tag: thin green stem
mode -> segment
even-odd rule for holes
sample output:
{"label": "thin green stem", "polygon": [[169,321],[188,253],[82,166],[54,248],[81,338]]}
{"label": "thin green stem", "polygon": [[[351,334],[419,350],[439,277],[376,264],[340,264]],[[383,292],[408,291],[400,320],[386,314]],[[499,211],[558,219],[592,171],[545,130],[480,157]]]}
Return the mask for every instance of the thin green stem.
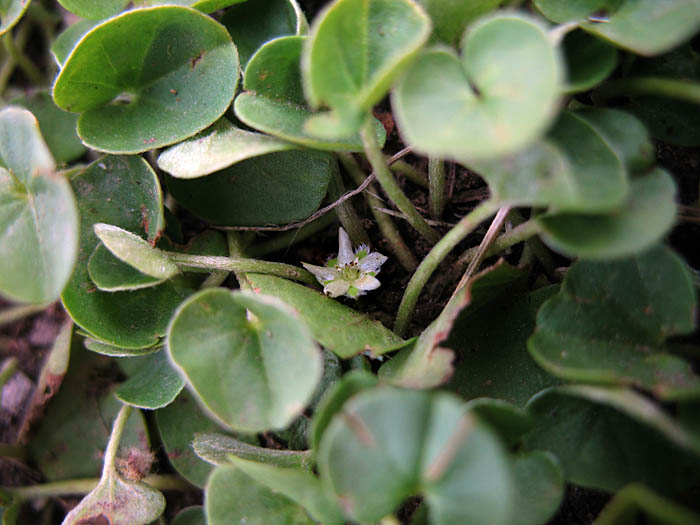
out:
{"label": "thin green stem", "polygon": [[402,298],[397,314],[394,331],[401,336],[405,333],[412,318],[418,299],[423,288],[437,267],[452,249],[456,246],[484,220],[497,211],[497,205],[491,201],[484,201],[468,214],[461,219],[432,249],[421,263],[409,282]]}
{"label": "thin green stem", "polygon": [[235,257],[192,255],[173,252],[165,252],[172,261],[179,265],[184,267],[205,269],[214,271],[245,272],[269,274],[310,284],[317,284],[316,280],[311,273],[303,269],[288,264]]}
{"label": "thin green stem", "polygon": [[409,222],[420,234],[433,244],[437,243],[440,239],[440,234],[431,227],[427,223],[401,189],[386,164],[382,153],[377,142],[372,123],[369,119],[361,129],[361,135],[364,149],[368,159],[380,184],[393,203],[406,215]]}
{"label": "thin green stem", "polygon": [[[360,219],[350,201],[345,201],[335,210],[343,227],[348,234],[354,245],[359,245],[363,244],[369,246],[370,242],[369,238],[362,224]],[[335,169],[332,173],[328,188],[328,194],[331,200],[337,200],[346,192],[339,170]]]}
{"label": "thin green stem", "polygon": [[[0,95],[3,94],[11,76],[17,64],[17,63],[14,57],[8,53],[8,54],[0,70]],[[23,48],[27,41],[29,36],[29,32],[31,28],[28,24],[21,24],[17,32],[15,40],[15,46],[19,48]],[[6,34],[9,35],[10,31]]]}
{"label": "thin green stem", "polygon": [[412,182],[424,188],[429,189],[429,183],[425,174],[417,170],[412,166],[403,160],[398,160],[390,166],[390,169],[395,172],[403,175]]}
{"label": "thin green stem", "polygon": [[260,257],[288,249],[294,244],[304,240],[313,235],[323,230],[336,222],[338,218],[335,211],[332,211],[327,214],[308,224],[296,230],[283,233],[267,241],[252,245],[247,251],[248,255],[252,257]]}
{"label": "thin green stem", "polygon": [[37,86],[41,86],[45,83],[45,79],[37,67],[23,52],[16,44],[11,32],[7,32],[3,38],[4,44],[8,52],[32,83]]}
{"label": "thin green stem", "polygon": [[104,461],[102,476],[103,478],[115,469],[115,463],[120,441],[126,425],[126,423],[132,411],[132,406],[124,404],[121,408],[116,417],[108,443],[105,450]]}
{"label": "thin green stem", "polygon": [[220,286],[224,281],[228,278],[229,272],[225,271],[214,271],[210,273],[200,286],[201,289],[216,287]]}
{"label": "thin green stem", "polygon": [[[485,257],[489,257],[496,254],[521,242],[527,241],[532,237],[540,233],[540,227],[535,221],[529,220],[512,229],[512,230],[499,236],[485,253]],[[474,247],[467,250],[463,253],[455,264],[463,267],[468,265],[473,258],[477,255],[478,247]]]}
{"label": "thin green stem", "polygon": [[700,83],[683,80],[661,77],[631,77],[608,82],[596,92],[596,98],[601,98],[605,100],[618,96],[629,95],[654,95],[677,99],[697,104],[700,104]]}
{"label": "thin green stem", "polygon": [[431,157],[428,162],[429,192],[429,205],[431,216],[437,220],[441,217],[444,211],[446,203],[446,191],[445,186],[446,178],[446,174],[444,161]]}
{"label": "thin green stem", "polygon": [[[226,234],[228,247],[230,257],[243,258],[243,239],[239,233],[232,231],[228,231]],[[243,271],[239,270],[232,270],[235,276],[241,290],[252,290],[252,285]]]}
{"label": "thin green stem", "polygon": [[[50,497],[60,497],[74,495],[86,494],[92,491],[98,484],[100,480],[97,478],[84,478],[82,479],[74,479],[35,485],[19,487],[1,487],[6,491],[16,496],[22,500],[29,500]],[[173,475],[151,475],[144,478],[142,481],[155,489],[163,491],[191,491],[193,487],[180,478]]]}
{"label": "thin green stem", "polygon": [[19,362],[16,357],[10,357],[4,360],[0,368],[0,400],[2,393],[2,389],[9,379],[14,375],[18,368]]}
{"label": "thin green stem", "polygon": [[38,313],[46,309],[50,304],[40,304],[38,305],[21,305],[8,308],[0,312],[0,326],[5,325]]}
{"label": "thin green stem", "polygon": [[[389,244],[390,250],[401,266],[408,272],[412,272],[417,267],[417,260],[406,244],[395,225],[389,216],[377,210],[383,203],[376,196],[376,190],[374,185],[369,184],[367,191],[363,194],[383,236]],[[351,154],[338,154],[339,159],[348,173],[355,183],[359,186],[364,182],[366,177],[363,171]]]}

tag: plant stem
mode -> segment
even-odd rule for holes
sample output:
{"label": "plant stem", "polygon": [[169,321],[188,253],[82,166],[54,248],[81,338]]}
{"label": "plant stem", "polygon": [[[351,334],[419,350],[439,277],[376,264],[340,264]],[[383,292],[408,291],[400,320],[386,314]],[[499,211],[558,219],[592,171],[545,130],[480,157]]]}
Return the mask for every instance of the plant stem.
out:
{"label": "plant stem", "polygon": [[[389,216],[376,210],[376,208],[382,207],[382,202],[375,196],[376,192],[374,185],[370,185],[364,195],[368,205],[383,236],[387,241],[393,254],[401,266],[408,272],[412,272],[417,267],[417,261]],[[362,184],[366,177],[362,170],[352,155],[346,153],[337,155],[346,170],[353,180],[358,186]]]}
{"label": "plant stem", "polygon": [[[363,226],[359,217],[349,201],[345,201],[336,210],[339,219],[344,229],[345,229],[354,245],[359,245],[363,244],[369,246],[370,242],[368,235]],[[328,189],[328,194],[331,200],[338,200],[345,192],[345,188],[336,162],[336,167],[331,176]]]}
{"label": "plant stem", "polygon": [[[484,257],[488,257],[496,254],[521,242],[526,241],[540,232],[540,226],[533,220],[529,220],[514,228],[510,231],[498,237],[486,252]],[[455,264],[465,266],[477,255],[478,247],[474,247],[465,251]]]}
{"label": "plant stem", "polygon": [[412,166],[403,160],[398,160],[390,166],[390,169],[395,172],[403,175],[412,182],[424,188],[428,189],[429,187],[428,179],[426,178],[425,174],[417,170]]}
{"label": "plant stem", "polygon": [[338,218],[335,210],[294,231],[282,233],[271,239],[252,246],[247,250],[248,255],[252,257],[261,257],[276,252],[288,249],[292,245],[305,239],[323,230],[327,227],[336,222]]}
{"label": "plant stem", "polygon": [[0,369],[0,400],[2,396],[2,389],[9,379],[14,375],[17,370],[19,362],[16,357],[10,357],[4,360]]}
{"label": "plant stem", "polygon": [[446,193],[445,188],[446,174],[444,162],[436,158],[430,157],[428,161],[429,193],[429,204],[431,216],[437,220],[441,217],[444,211],[446,203]]}
{"label": "plant stem", "polygon": [[605,101],[616,96],[625,95],[654,95],[677,99],[697,104],[700,104],[700,84],[688,81],[669,78],[657,77],[631,77],[608,82],[596,92],[596,98],[601,98]]}
{"label": "plant stem", "polygon": [[132,406],[124,404],[121,408],[114,422],[112,430],[105,452],[102,476],[103,478],[115,469],[116,456],[124,429],[132,410]]}
{"label": "plant stem", "polygon": [[172,261],[179,265],[184,267],[235,272],[245,272],[269,274],[278,276],[310,284],[318,283],[311,273],[301,268],[286,264],[259,260],[235,257],[213,256],[194,255],[171,252],[165,252]]}
{"label": "plant stem", "polygon": [[[5,88],[12,74],[17,63],[14,57],[8,54],[0,70],[0,95],[5,92]],[[29,36],[30,26],[27,24],[20,24],[15,41],[16,47],[22,48],[26,43]]]}
{"label": "plant stem", "polygon": [[440,239],[439,233],[430,227],[403,192],[397,183],[392,173],[386,165],[384,158],[376,139],[372,123],[369,119],[361,129],[361,134],[363,145],[368,159],[380,184],[390,199],[406,216],[412,226],[424,237],[433,244],[437,243]]}
{"label": "plant stem", "polygon": [[[243,245],[241,237],[239,234],[233,231],[228,231],[226,235],[229,252],[230,257],[243,257]],[[245,273],[239,270],[234,270],[233,272],[241,290],[252,290],[252,286]]]}
{"label": "plant stem", "polygon": [[21,305],[8,308],[0,312],[0,326],[8,324],[43,311],[50,305],[46,304],[35,305],[31,304],[32,305]]}
{"label": "plant stem", "polygon": [[45,81],[43,76],[37,67],[23,52],[16,44],[11,31],[9,31],[3,38],[5,47],[10,55],[32,83],[37,86],[44,85]]}
{"label": "plant stem", "polygon": [[[86,494],[92,491],[98,484],[100,480],[97,478],[84,478],[82,479],[74,479],[35,485],[19,487],[1,487],[6,491],[11,493],[22,500],[26,500],[50,497],[60,497],[64,496]],[[176,491],[186,491],[193,490],[191,486],[179,477],[172,475],[151,475],[144,478],[142,481],[155,489],[163,491],[169,490]]]}
{"label": "plant stem", "polygon": [[461,219],[458,224],[449,231],[433,248],[421,263],[412,277],[407,286],[398,310],[394,330],[398,335],[403,335],[408,327],[414,312],[417,301],[423,288],[435,270],[449,252],[456,246],[483,221],[496,211],[497,205],[493,202],[487,200],[478,205],[475,209]]}

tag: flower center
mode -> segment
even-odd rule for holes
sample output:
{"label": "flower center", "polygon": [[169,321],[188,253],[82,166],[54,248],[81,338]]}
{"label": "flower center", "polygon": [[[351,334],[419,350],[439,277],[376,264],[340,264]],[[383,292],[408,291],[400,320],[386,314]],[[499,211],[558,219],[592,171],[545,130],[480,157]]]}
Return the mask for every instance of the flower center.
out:
{"label": "flower center", "polygon": [[341,280],[349,282],[353,282],[361,277],[361,271],[355,262],[348,263],[350,264],[340,266],[337,270],[338,275]]}

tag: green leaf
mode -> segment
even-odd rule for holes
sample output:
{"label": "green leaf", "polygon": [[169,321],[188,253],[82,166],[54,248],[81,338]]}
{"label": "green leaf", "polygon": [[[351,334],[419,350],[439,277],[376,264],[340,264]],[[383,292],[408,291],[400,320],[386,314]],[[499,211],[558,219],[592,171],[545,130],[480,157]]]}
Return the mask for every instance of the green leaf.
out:
{"label": "green leaf", "polygon": [[296,468],[283,468],[259,462],[242,459],[234,456],[230,459],[235,466],[260,484],[287,497],[304,507],[314,519],[324,524],[344,524],[346,521],[335,499],[314,475],[307,470]]}
{"label": "green leaf", "polygon": [[78,244],[78,217],[74,196],[69,184],[63,176],[54,172],[55,166],[50,152],[39,131],[39,124],[30,112],[20,108],[8,107],[0,111],[0,293],[14,300],[31,303],[48,303],[56,300],[70,278],[76,260]]}
{"label": "green leaf", "polygon": [[[430,20],[421,8],[410,0],[337,0],[328,6],[314,21],[309,39],[304,48],[302,60],[302,69],[305,94],[312,107],[329,106],[333,113],[313,117],[306,123],[306,128],[310,133],[320,136],[344,136],[359,130],[370,109],[386,95],[398,74],[407,66],[426,42],[430,34]],[[337,129],[328,129],[329,119]]]}
{"label": "green leaf", "polygon": [[541,451],[535,451],[518,455],[514,463],[514,475],[517,488],[515,506],[518,510],[517,519],[518,523],[524,525],[536,525],[549,522],[557,510],[564,496],[565,480],[558,460],[553,454]]}
{"label": "green leaf", "polygon": [[[55,481],[76,478],[97,477],[101,471],[103,451],[108,441],[112,424],[122,404],[114,397],[112,385],[109,380],[111,359],[86,351],[74,337],[70,358],[70,366],[60,389],[47,405],[42,419],[28,447],[31,460],[41,471],[48,481]],[[134,411],[129,417],[120,446],[120,455],[126,457],[131,449],[149,454],[149,441],[144,419],[140,412]]]}
{"label": "green leaf", "polygon": [[259,447],[223,434],[197,433],[191,445],[198,457],[216,466],[232,463],[232,456],[286,468],[292,467],[310,470],[314,464],[309,451],[281,450]]}
{"label": "green leaf", "polygon": [[160,279],[168,279],[179,273],[177,265],[170,260],[167,255],[140,237],[119,227],[108,224],[96,223],[93,227],[94,232],[104,245],[113,255],[147,275]]}
{"label": "green leaf", "polygon": [[294,145],[271,136],[247,131],[237,128],[226,119],[222,118],[211,127],[199,134],[167,149],[158,156],[158,164],[160,168],[176,178],[187,179],[195,178],[210,174],[247,159],[264,155],[275,152],[296,149]]}
{"label": "green leaf", "polygon": [[567,80],[564,90],[568,93],[575,93],[589,90],[604,81],[616,68],[618,55],[616,48],[608,43],[583,31],[578,30],[567,33],[564,38],[562,44],[567,70]]}
{"label": "green leaf", "polygon": [[583,0],[575,2],[562,2],[558,0],[535,0],[534,4],[544,16],[557,23],[577,22],[582,29],[612,42],[618,46],[642,55],[653,55],[667,51],[688,39],[700,28],[700,11],[695,0],[664,0],[662,4],[657,0]]}
{"label": "green leaf", "polygon": [[336,160],[327,153],[308,151],[283,151],[249,159],[211,175],[195,180],[182,180],[171,177],[166,178],[166,183],[172,195],[180,204],[200,217],[217,224],[243,226],[255,226],[285,223],[306,218],[316,210],[324,197],[332,171],[337,168]]}
{"label": "green leaf", "polygon": [[530,416],[524,409],[499,399],[494,399],[483,397],[469,401],[465,406],[470,412],[476,415],[483,421],[489,424],[500,436],[507,446],[514,449],[519,446],[522,436],[533,427],[533,422]]}
{"label": "green leaf", "polygon": [[558,383],[555,378],[541,370],[528,353],[526,343],[535,326],[535,315],[539,300],[538,295],[544,292],[527,293],[527,273],[502,262],[478,275],[467,284],[466,292],[470,298],[470,302],[455,321],[444,346],[453,349],[458,359],[454,372],[446,387],[468,400],[484,397],[498,398],[522,406],[531,396],[545,387]]}
{"label": "green leaf", "polygon": [[207,525],[203,506],[193,506],[184,509],[178,513],[172,521],[172,525]]}
{"label": "green leaf", "polygon": [[88,272],[90,278],[100,291],[113,292],[142,289],[151,287],[160,284],[166,280],[150,276],[140,272],[139,270],[115,257],[101,242],[95,249],[88,262]]}
{"label": "green leaf", "polygon": [[136,357],[150,354],[159,351],[162,347],[162,345],[156,345],[149,347],[134,349],[124,348],[112,345],[90,338],[88,333],[84,342],[84,343],[85,348],[96,353],[113,357]]}
{"label": "green leaf", "polygon": [[225,289],[207,289],[198,293],[181,305],[173,317],[168,332],[168,348],[171,358],[204,404],[222,423],[236,430],[254,432],[275,428],[284,428],[302,411],[314,392],[322,373],[321,355],[306,327],[290,309],[275,298],[232,292]]}
{"label": "green leaf", "polygon": [[32,112],[38,121],[43,136],[49,149],[57,163],[62,164],[72,161],[82,156],[86,150],[75,131],[77,119],[76,115],[63,111],[55,105],[48,90],[41,90],[11,100],[10,104],[23,107]]}
{"label": "green leaf", "polygon": [[144,233],[151,242],[158,238],[164,227],[161,190],[156,175],[146,162],[137,156],[125,157],[108,156],[97,161],[75,175],[71,182],[77,196],[81,227],[80,249],[76,269],[62,296],[64,306],[76,323],[96,339],[113,346],[136,349],[154,346],[164,334],[173,311],[180,302],[191,293],[188,289],[177,288],[169,281],[159,286],[132,292],[106,293],[97,290],[88,273],[88,262],[99,242],[92,229],[94,223],[108,223],[132,232]]}
{"label": "green leaf", "polygon": [[697,457],[698,446],[691,436],[648,399],[630,390],[575,385],[548,389],[532,398],[527,407],[535,419],[535,427],[524,439],[525,450],[547,450],[556,455],[561,462],[567,481],[583,486],[613,492],[632,482],[645,483],[664,494],[681,496],[686,493],[694,493],[700,461]]}
{"label": "green leaf", "polygon": [[127,0],[58,0],[61,5],[67,10],[83,18],[99,20],[115,15],[121,11],[128,4]]}
{"label": "green leaf", "polygon": [[261,0],[252,2],[248,1],[227,9],[221,19],[221,23],[227,28],[237,46],[242,67],[245,68],[250,59],[263,44],[278,37],[294,35],[304,35],[308,30],[308,23],[296,0]]}
{"label": "green leaf", "polygon": [[62,67],[66,59],[70,54],[73,49],[78,42],[84,35],[102,22],[101,20],[79,20],[68,27],[60,33],[51,46],[51,51],[58,65]]}
{"label": "green leaf", "polygon": [[173,402],[165,407],[155,411],[155,418],[159,433],[169,462],[177,472],[189,482],[198,487],[204,488],[208,475],[213,469],[212,465],[201,459],[194,452],[192,445],[196,433],[218,432],[222,429],[201,411],[195,399],[185,388]]}
{"label": "green leaf", "polygon": [[344,375],[341,380],[330,389],[324,396],[319,404],[314,411],[313,418],[309,433],[310,444],[312,449],[316,450],[320,444],[322,436],[335,414],[340,411],[345,402],[358,393],[370,388],[375,387],[378,383],[378,378],[373,374],[363,370],[353,370]]}
{"label": "green leaf", "polygon": [[693,332],[694,314],[697,304],[690,276],[682,261],[669,250],[658,245],[643,255],[611,262],[578,261],[568,271],[560,293],[545,303],[538,313],[536,333],[528,340],[528,347],[535,360],[550,373],[568,380],[615,384],[628,384],[647,389],[663,399],[699,398],[700,394],[700,378],[693,373],[688,363],[664,352],[664,340],[671,336]]}
{"label": "green leaf", "polygon": [[556,250],[565,254],[593,260],[611,259],[630,256],[645,250],[661,239],[674,223],[676,214],[675,198],[676,190],[673,180],[667,172],[660,168],[655,168],[649,174],[631,180],[628,199],[620,209],[612,213],[597,215],[581,215],[570,213],[553,214],[544,215],[536,220],[542,228],[541,235],[544,241]]}
{"label": "green leaf", "polygon": [[178,395],[183,388],[185,383],[168,361],[167,352],[163,350],[143,357],[129,358],[139,361],[137,372],[129,374],[129,378],[115,390],[116,397],[125,403],[136,407],[152,410],[164,407],[171,403]]}
{"label": "green leaf", "polygon": [[283,523],[287,525],[311,525],[315,522],[308,516],[303,508],[284,496],[258,483],[234,466],[224,465],[219,467],[213,472],[208,481],[205,493],[205,504],[207,523],[211,525],[229,525],[233,523]]}
{"label": "green leaf", "polygon": [[452,45],[457,44],[467,25],[475,19],[492,11],[501,4],[503,0],[474,0],[467,2],[460,0],[417,0],[423,6],[433,23],[433,34],[443,41]]}
{"label": "green leaf", "polygon": [[2,35],[9,31],[22,17],[29,6],[31,0],[4,0],[0,6],[0,35]]}
{"label": "green leaf", "polygon": [[661,523],[669,525],[695,525],[700,524],[700,516],[691,510],[673,501],[663,497],[641,484],[630,484],[621,489],[606,506],[595,521],[599,525],[610,525],[631,524],[643,522],[650,523]]}
{"label": "green leaf", "polygon": [[422,54],[402,78],[392,95],[392,104],[400,132],[406,143],[431,156],[452,158],[465,162],[489,159],[515,153],[537,140],[551,123],[557,109],[563,73],[563,65],[544,28],[533,18],[513,13],[485,17],[469,27],[461,44],[461,58],[448,48],[434,48]]}
{"label": "green leaf", "polygon": [[380,387],[360,393],[349,400],[324,433],[318,453],[318,465],[322,478],[339,497],[348,516],[357,521],[375,521],[395,510],[405,498],[422,492],[429,507],[432,523],[510,523],[512,519],[512,479],[509,461],[498,439],[488,428],[467,412],[459,399],[449,394]]}
{"label": "green leaf", "polygon": [[244,1],[246,0],[138,0],[133,3],[139,7],[148,7],[166,4],[167,5],[177,5],[188,6],[207,14],[230,6]]}
{"label": "green leaf", "polygon": [[248,274],[248,278],[254,288],[264,294],[275,296],[294,309],[308,326],[315,339],[326,348],[342,358],[348,358],[364,351],[370,351],[374,356],[404,347],[407,343],[377,321],[372,321],[366,316],[314,290],[281,278],[259,274]]}
{"label": "green leaf", "polygon": [[[234,104],[236,116],[247,125],[279,138],[302,146],[316,149],[336,151],[363,151],[363,146],[358,132],[353,131],[344,136],[329,138],[318,138],[305,129],[305,122],[314,114],[306,104],[301,82],[300,61],[303,43],[308,39],[304,37],[292,36],[278,38],[263,45],[251,59],[246,69],[244,79],[244,92],[237,97]],[[383,146],[386,134],[382,125],[375,120],[378,142]]]}
{"label": "green leaf", "polygon": [[173,5],[128,11],[95,27],[80,40],[67,59],[53,87],[54,102],[64,110],[81,113],[78,123],[78,132],[84,143],[94,149],[115,153],[136,153],[176,143],[206,128],[222,115],[232,100],[238,81],[238,62],[236,50],[227,31],[211,18],[193,9]]}

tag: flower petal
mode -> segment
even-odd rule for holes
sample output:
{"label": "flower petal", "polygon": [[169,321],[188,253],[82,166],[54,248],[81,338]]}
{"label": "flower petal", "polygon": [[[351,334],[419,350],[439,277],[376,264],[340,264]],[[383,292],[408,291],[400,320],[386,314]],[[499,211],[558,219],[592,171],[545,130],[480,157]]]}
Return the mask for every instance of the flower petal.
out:
{"label": "flower petal", "polygon": [[378,273],[380,268],[382,264],[388,260],[388,257],[381,254],[377,252],[369,253],[365,258],[360,259],[359,263],[359,267],[362,272],[371,272]]}
{"label": "flower petal", "polygon": [[348,235],[342,227],[339,230],[339,251],[337,259],[338,261],[338,265],[344,265],[348,264],[354,260],[354,254],[353,254],[351,241]]}
{"label": "flower petal", "polygon": [[328,294],[330,297],[335,298],[344,295],[350,287],[350,282],[340,280],[336,280],[331,282],[324,286],[324,293]]}
{"label": "flower petal", "polygon": [[379,280],[374,277],[370,275],[365,275],[357,279],[353,282],[352,285],[362,291],[367,291],[377,289],[381,284]]}
{"label": "flower petal", "polygon": [[327,267],[313,265],[308,263],[302,262],[302,266],[315,276],[318,281],[323,284],[327,281],[336,279],[336,269]]}

